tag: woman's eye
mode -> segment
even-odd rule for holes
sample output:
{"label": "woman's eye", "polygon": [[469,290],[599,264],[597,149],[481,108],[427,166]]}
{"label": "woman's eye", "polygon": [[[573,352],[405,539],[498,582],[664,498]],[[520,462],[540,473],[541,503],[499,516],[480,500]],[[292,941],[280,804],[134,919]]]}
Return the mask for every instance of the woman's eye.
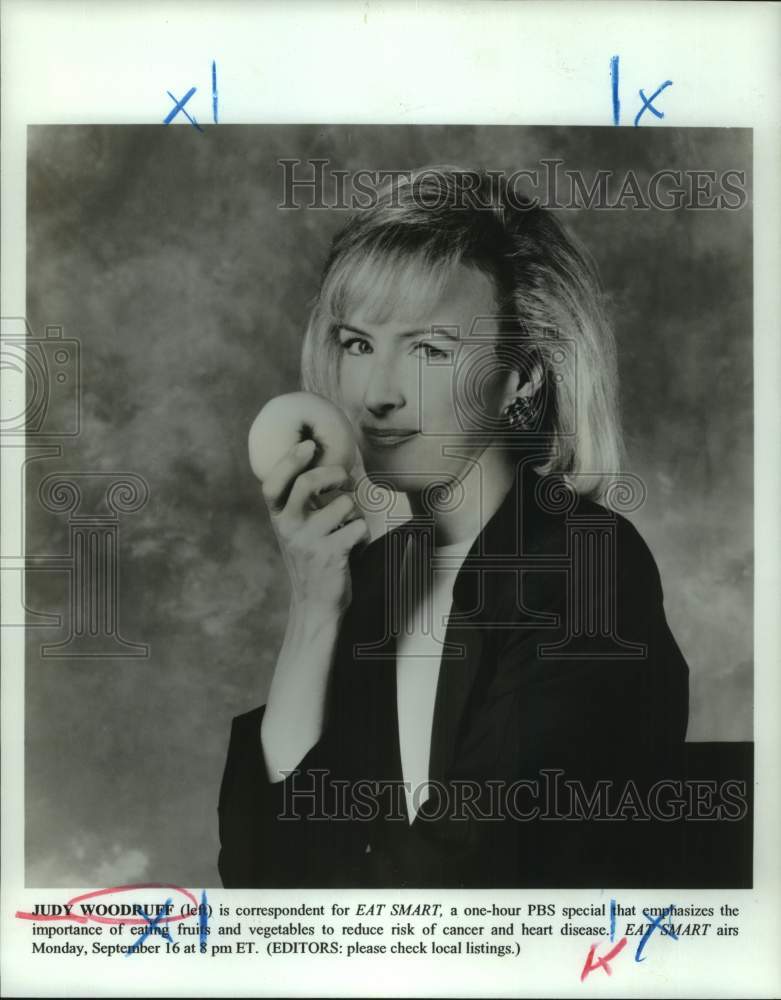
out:
{"label": "woman's eye", "polygon": [[[351,338],[341,342],[341,348],[347,353],[356,356],[370,351],[370,346],[368,342],[359,338]],[[367,348],[367,351],[362,350],[363,347]],[[357,347],[359,349],[353,349]]]}
{"label": "woman's eye", "polygon": [[[370,343],[362,338],[352,337],[340,342],[341,349],[346,353],[351,355],[356,356],[372,353],[372,348]],[[441,349],[428,342],[424,342],[416,344],[414,349],[421,348],[426,355],[431,358],[447,358],[451,356],[451,351]]]}
{"label": "woman's eye", "polygon": [[423,348],[428,357],[435,358],[445,358],[450,357],[451,352],[447,350],[442,350],[427,342],[424,342],[416,345]]}

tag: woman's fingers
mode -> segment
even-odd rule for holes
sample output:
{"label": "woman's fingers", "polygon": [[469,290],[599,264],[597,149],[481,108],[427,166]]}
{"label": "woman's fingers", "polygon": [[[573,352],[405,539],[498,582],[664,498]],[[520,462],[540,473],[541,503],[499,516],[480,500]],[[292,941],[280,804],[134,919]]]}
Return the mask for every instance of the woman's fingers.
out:
{"label": "woman's fingers", "polygon": [[296,519],[303,519],[312,509],[312,498],[317,494],[332,488],[345,484],[349,478],[345,469],[339,466],[324,466],[310,469],[300,474],[293,485],[285,509],[287,514]]}
{"label": "woman's fingers", "polygon": [[312,538],[329,534],[349,519],[354,519],[350,516],[356,511],[355,500],[351,494],[343,493],[332,500],[323,509],[311,514],[307,522],[306,535]]}
{"label": "woman's fingers", "polygon": [[307,468],[315,456],[311,442],[302,442],[294,447],[277,463],[263,482],[263,493],[290,578],[293,600],[301,607],[332,607],[335,614],[343,612],[353,598],[349,554],[354,547],[368,543],[370,539],[368,527],[351,494],[338,491],[347,484],[352,485],[347,471],[339,466]]}
{"label": "woman's fingers", "polygon": [[308,440],[299,443],[291,448],[275,465],[262,484],[262,493],[272,515],[276,515],[282,512],[287,504],[292,488],[300,475],[312,459],[315,449],[315,442]]}
{"label": "woman's fingers", "polygon": [[370,540],[370,532],[365,518],[359,516],[332,532],[327,538],[327,544],[333,546],[336,551],[347,553],[358,544],[367,544]]}

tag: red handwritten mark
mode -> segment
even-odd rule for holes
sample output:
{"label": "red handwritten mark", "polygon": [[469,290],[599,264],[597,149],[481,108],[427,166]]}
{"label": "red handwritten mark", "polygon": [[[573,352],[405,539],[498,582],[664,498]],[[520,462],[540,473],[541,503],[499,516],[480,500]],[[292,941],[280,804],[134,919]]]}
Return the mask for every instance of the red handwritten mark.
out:
{"label": "red handwritten mark", "polygon": [[589,974],[599,968],[602,968],[608,975],[612,975],[612,971],[609,964],[620,952],[627,943],[627,938],[624,936],[612,950],[605,955],[594,960],[594,957],[597,945],[593,943],[590,949],[580,976],[580,981],[583,982]]}
{"label": "red handwritten mark", "polygon": [[[182,894],[193,904],[193,912],[179,915],[159,916],[158,924],[182,921],[199,914],[198,902],[195,896],[188,890],[169,883],[138,883],[93,891],[72,898],[64,905],[71,908],[88,900],[118,893],[159,888],[170,889]],[[66,921],[84,924],[91,922],[106,924],[146,925],[150,920],[146,916],[107,916],[95,914],[76,913],[56,914],[35,914],[23,911],[16,911],[16,918],[43,922]]]}

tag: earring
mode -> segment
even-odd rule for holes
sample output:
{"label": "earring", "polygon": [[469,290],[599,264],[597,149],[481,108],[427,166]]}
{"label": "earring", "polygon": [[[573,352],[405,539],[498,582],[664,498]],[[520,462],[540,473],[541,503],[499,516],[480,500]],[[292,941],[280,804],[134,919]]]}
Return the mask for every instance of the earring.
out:
{"label": "earring", "polygon": [[507,419],[512,430],[520,430],[528,428],[532,424],[533,414],[533,409],[530,403],[525,399],[517,396],[504,410],[503,414]]}

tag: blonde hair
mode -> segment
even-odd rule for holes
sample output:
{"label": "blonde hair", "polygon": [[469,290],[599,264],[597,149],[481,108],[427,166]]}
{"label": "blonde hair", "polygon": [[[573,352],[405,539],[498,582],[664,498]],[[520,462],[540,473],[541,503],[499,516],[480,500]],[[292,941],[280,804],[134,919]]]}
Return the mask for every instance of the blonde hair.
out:
{"label": "blonde hair", "polygon": [[[507,316],[543,371],[543,383],[533,403],[542,404],[547,456],[535,471],[561,474],[578,493],[598,500],[620,469],[623,453],[618,404],[616,349],[596,269],[588,253],[552,213],[516,196],[497,173],[445,165],[420,168],[377,191],[377,203],[355,215],[333,240],[304,339],[301,372],[303,388],[339,401],[339,348],[337,331],[349,308],[368,304],[377,323],[403,312],[409,279],[423,281],[433,301],[439,297],[454,266],[462,263],[479,269],[493,279],[502,320],[496,350],[500,355]],[[568,342],[574,350],[574,364],[562,368],[562,347]]]}

